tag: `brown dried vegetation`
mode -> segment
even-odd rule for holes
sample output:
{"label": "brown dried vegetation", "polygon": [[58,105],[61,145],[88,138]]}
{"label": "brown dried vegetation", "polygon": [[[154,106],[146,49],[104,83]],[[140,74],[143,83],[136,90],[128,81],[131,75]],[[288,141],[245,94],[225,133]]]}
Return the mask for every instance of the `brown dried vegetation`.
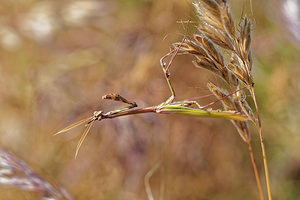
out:
{"label": "brown dried vegetation", "polygon": [[[174,47],[178,49],[181,54],[192,54],[197,59],[193,62],[196,67],[202,67],[221,77],[226,84],[226,90],[224,86],[222,88],[212,83],[207,84],[209,89],[222,103],[225,111],[232,110],[247,115],[257,125],[259,132],[266,177],[266,182],[268,195],[268,199],[271,200],[271,194],[265,149],[262,135],[261,122],[255,96],[252,72],[251,39],[251,21],[246,17],[243,18],[238,31],[236,29],[231,13],[229,5],[226,0],[200,0],[193,3],[200,21],[197,27],[198,34],[193,34],[193,39],[188,40],[183,43],[175,43]],[[250,135],[248,127],[248,122],[244,122],[232,120],[231,121],[242,138],[248,145],[250,155],[256,178],[260,199],[264,199],[262,190],[250,142]],[[257,121],[253,112],[246,99],[246,95],[245,88],[247,88],[254,102],[257,113]],[[225,53],[231,55],[230,59],[225,59]]]}
{"label": "brown dried vegetation", "polygon": [[[196,59],[193,62],[196,67],[201,67],[206,69],[221,77],[226,82],[230,89],[230,91],[224,88],[221,88],[212,83],[208,83],[207,85],[209,89],[218,99],[222,98],[221,101],[225,110],[233,110],[246,115],[253,121],[256,119],[251,108],[247,103],[245,91],[240,88],[245,87],[249,87],[253,85],[252,71],[252,61],[250,45],[251,43],[251,23],[245,16],[238,32],[236,31],[235,24],[232,17],[229,5],[224,1],[204,0],[206,1],[197,1],[193,3],[199,18],[198,33],[194,34],[192,40],[186,40],[182,45],[179,52],[183,54],[190,54],[194,55]],[[249,136],[250,136],[247,122],[233,121],[232,122],[237,129],[241,137],[246,141],[244,134],[245,127]],[[231,57],[228,61],[224,57],[225,52],[230,53]],[[173,47],[178,48],[181,43],[175,43]]]}

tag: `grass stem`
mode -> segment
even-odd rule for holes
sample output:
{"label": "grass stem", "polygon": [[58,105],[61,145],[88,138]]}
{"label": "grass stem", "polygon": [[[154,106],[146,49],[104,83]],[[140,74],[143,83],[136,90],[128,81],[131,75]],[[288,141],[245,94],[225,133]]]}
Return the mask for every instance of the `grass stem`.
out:
{"label": "grass stem", "polygon": [[269,177],[268,167],[267,162],[266,153],[264,143],[264,139],[262,133],[262,128],[260,116],[255,94],[254,87],[251,87],[251,90],[250,90],[255,106],[257,112],[257,116],[259,128],[259,133],[261,148],[263,159],[265,175],[267,190],[268,196],[268,200],[272,200],[270,184]]}
{"label": "grass stem", "polygon": [[244,125],[244,135],[246,142],[248,146],[249,153],[250,155],[251,161],[253,168],[256,180],[258,190],[259,194],[260,200],[264,200],[262,189],[261,183],[260,180],[259,175],[256,164],[252,149],[252,148],[248,135],[247,131]]}

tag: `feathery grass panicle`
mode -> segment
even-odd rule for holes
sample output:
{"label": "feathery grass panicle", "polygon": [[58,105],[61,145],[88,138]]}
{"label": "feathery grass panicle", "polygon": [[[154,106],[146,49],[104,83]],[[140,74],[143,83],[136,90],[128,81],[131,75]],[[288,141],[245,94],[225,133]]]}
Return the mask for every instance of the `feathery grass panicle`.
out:
{"label": "feathery grass panicle", "polygon": [[[181,46],[179,53],[184,54],[190,54],[194,55],[196,59],[193,62],[196,67],[202,67],[209,70],[223,79],[228,84],[232,91],[231,92],[239,89],[241,85],[248,86],[250,87],[253,83],[252,72],[252,63],[250,47],[251,39],[251,22],[245,17],[240,28],[239,34],[236,33],[235,26],[231,13],[229,5],[225,1],[205,0],[201,0],[193,3],[200,20],[198,27],[198,32],[193,35],[193,41],[185,41]],[[252,120],[256,120],[253,112],[245,99],[246,93],[242,90],[229,97],[225,98],[221,101],[225,110],[233,110],[246,115]],[[229,94],[230,92],[209,82],[208,87],[213,94],[219,99]],[[242,122],[245,125],[241,126],[241,122],[235,121],[232,121],[234,125],[245,142],[243,127],[248,127],[247,122]],[[223,55],[224,51],[229,51],[232,55],[230,60],[225,60]],[[179,43],[174,43],[173,46],[178,49]],[[245,128],[249,137],[250,135],[248,128]]]}
{"label": "feathery grass panicle", "polygon": [[[244,114],[250,118],[254,123],[258,122],[259,133],[265,169],[267,190],[268,194],[268,199],[271,200],[271,195],[265,150],[263,141],[260,117],[254,91],[254,86],[252,72],[251,37],[251,21],[246,17],[244,17],[238,31],[237,31],[231,14],[230,7],[226,0],[198,0],[193,3],[199,19],[199,23],[197,27],[198,33],[193,33],[193,40],[183,41],[182,47],[179,51],[180,54],[191,54],[196,58],[192,63],[199,68],[205,68],[223,79],[230,91],[221,86],[217,86],[212,83],[208,83],[207,85],[212,94],[221,101],[225,111],[229,110]],[[256,178],[260,199],[264,199],[254,159],[250,142],[250,133],[248,127],[248,122],[231,120],[241,137],[248,145],[250,154]],[[257,118],[254,114],[246,99],[246,92],[244,89],[248,90],[254,102],[256,110]],[[232,57],[226,61],[223,55],[226,51]],[[174,43],[173,47],[178,48],[178,43]]]}

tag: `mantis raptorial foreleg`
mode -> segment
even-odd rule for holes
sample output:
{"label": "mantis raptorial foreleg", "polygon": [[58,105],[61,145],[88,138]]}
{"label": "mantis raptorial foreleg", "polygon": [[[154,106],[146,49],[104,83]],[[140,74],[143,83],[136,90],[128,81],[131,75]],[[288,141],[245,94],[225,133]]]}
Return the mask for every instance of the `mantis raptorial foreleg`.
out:
{"label": "mantis raptorial foreleg", "polygon": [[116,94],[107,94],[102,97],[102,99],[114,100],[115,101],[120,101],[124,103],[129,104],[129,106],[127,107],[112,111],[111,111],[105,114],[108,115],[112,115],[117,114],[124,111],[129,110],[133,108],[139,106],[135,103],[137,102],[130,101],[121,96],[122,95]]}

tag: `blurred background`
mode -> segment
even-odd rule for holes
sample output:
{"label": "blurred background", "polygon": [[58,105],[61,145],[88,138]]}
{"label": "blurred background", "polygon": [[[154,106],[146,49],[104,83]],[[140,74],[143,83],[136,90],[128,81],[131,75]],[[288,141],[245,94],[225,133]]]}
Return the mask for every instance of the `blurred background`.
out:
{"label": "blurred background", "polygon": [[[154,199],[214,199],[219,200],[258,199],[257,188],[247,147],[230,122],[225,120],[149,114],[123,117],[95,123],[83,145],[76,160],[74,158],[76,145],[84,127],[79,127],[66,134],[54,137],[53,134],[68,125],[91,115],[96,110],[107,111],[125,106],[116,102],[101,100],[101,96],[110,93],[118,93],[142,106],[156,105],[167,99],[170,94],[158,60],[168,52],[173,42],[181,41],[185,30],[180,20],[197,20],[190,0],[94,0],[78,1],[64,0],[60,1],[50,0],[39,1],[33,0],[0,0],[0,149],[10,152],[27,163],[34,171],[55,187],[64,189],[75,199],[147,199],[144,181],[146,174],[159,164],[150,181]],[[245,14],[254,20],[252,46],[254,62],[254,76],[258,102],[262,113],[263,129],[268,157],[272,191],[274,199],[300,200],[300,103],[300,13],[299,0],[274,0],[264,1],[252,0],[252,13],[250,0],[229,0],[237,27],[240,21],[241,16]],[[188,56],[177,56],[171,68],[171,77],[179,100],[209,94],[205,84],[210,81],[218,82],[218,78],[205,70],[195,68],[191,62],[193,58]],[[33,192],[20,191],[14,188],[0,188],[0,199],[39,199],[39,195]],[[252,142],[262,182],[264,184],[263,168],[257,131],[252,126]],[[212,97],[199,102],[203,104],[213,101]],[[190,29],[193,33],[195,24],[191,24]]]}

